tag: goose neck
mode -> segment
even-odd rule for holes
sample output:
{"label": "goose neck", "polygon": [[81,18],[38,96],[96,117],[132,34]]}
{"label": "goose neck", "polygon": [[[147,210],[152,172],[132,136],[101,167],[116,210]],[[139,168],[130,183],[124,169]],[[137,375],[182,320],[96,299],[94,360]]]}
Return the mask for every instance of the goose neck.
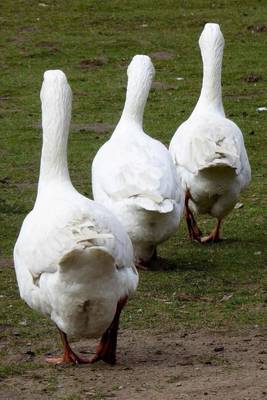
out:
{"label": "goose neck", "polygon": [[223,48],[216,48],[211,51],[206,51],[206,49],[202,49],[203,69],[203,74],[202,87],[199,99],[196,108],[202,108],[215,110],[223,114],[224,112],[222,100],[221,77],[222,66]]}
{"label": "goose neck", "polygon": [[143,119],[144,111],[150,89],[153,77],[153,71],[148,68],[138,68],[137,70],[133,70],[128,73],[128,80],[126,98],[124,107],[123,112],[121,118],[122,121],[126,120],[130,120],[140,126],[143,124]]}
{"label": "goose neck", "polygon": [[42,116],[43,138],[39,181],[38,190],[46,187],[51,182],[56,182],[70,183],[70,180],[67,161],[67,147],[70,121],[71,105],[67,98],[62,101],[55,102],[51,104],[42,103]]}

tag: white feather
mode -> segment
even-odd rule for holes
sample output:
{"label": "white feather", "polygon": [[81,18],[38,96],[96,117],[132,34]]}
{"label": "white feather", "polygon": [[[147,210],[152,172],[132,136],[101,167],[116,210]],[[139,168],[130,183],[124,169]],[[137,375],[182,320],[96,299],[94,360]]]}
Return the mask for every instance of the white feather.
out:
{"label": "white feather", "polygon": [[191,205],[195,210],[201,213],[209,213],[215,217],[222,218],[231,211],[238,199],[240,192],[250,183],[251,173],[242,133],[235,123],[225,117],[222,101],[221,90],[221,69],[224,40],[218,24],[206,24],[199,41],[203,62],[203,83],[201,93],[196,106],[188,120],[183,123],[177,130],[170,143],[170,151],[185,191],[189,190],[193,199]]}
{"label": "white feather", "polygon": [[143,130],[142,123],[144,109],[154,73],[153,64],[148,56],[135,56],[128,68],[128,85],[125,106],[120,120],[110,140],[103,145],[94,158],[92,169],[92,179],[94,199],[112,210],[124,225],[133,242],[136,258],[149,259],[156,245],[170,237],[178,227],[183,208],[183,193],[170,154],[164,145],[147,135]]}
{"label": "white feather", "polygon": [[33,209],[24,220],[14,251],[15,268],[21,296],[32,308],[49,316],[61,330],[68,334],[91,337],[99,337],[108,328],[114,317],[118,301],[122,297],[131,295],[136,289],[138,282],[138,275],[133,265],[133,249],[129,238],[123,227],[112,213],[100,205],[79,194],[72,185],[69,177],[66,152],[71,108],[71,90],[62,71],[47,71],[44,75],[44,80],[41,93],[43,124],[43,145],[37,198]]}

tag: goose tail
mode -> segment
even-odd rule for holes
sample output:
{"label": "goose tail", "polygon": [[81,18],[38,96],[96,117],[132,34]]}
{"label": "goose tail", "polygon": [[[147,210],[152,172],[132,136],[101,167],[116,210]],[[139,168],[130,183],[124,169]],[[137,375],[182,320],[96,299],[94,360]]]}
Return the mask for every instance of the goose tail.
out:
{"label": "goose tail", "polygon": [[223,168],[230,169],[234,170],[237,175],[240,172],[241,166],[240,158],[236,147],[234,142],[229,140],[223,141],[218,140],[217,142],[213,141],[202,141],[200,140],[195,143],[196,147],[194,153],[196,156],[197,171],[203,171],[207,169],[216,168],[222,169]]}

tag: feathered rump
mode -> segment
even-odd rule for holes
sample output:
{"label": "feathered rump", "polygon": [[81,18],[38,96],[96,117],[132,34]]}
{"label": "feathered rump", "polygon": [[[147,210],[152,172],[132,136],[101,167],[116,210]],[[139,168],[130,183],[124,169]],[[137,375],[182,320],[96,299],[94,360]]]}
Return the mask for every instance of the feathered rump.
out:
{"label": "feathered rump", "polygon": [[[228,134],[228,129],[234,127],[230,126],[226,129],[222,130],[218,126],[216,130],[210,129],[200,126],[198,135],[191,135],[190,132],[182,137],[183,140],[178,141],[179,145],[179,152],[178,151],[174,154],[170,148],[176,164],[182,166],[195,175],[200,171],[211,168],[224,167],[234,169],[237,176],[240,172],[242,167],[241,162],[240,155],[244,146],[242,134],[237,127],[233,124],[236,129],[236,134]],[[178,145],[174,144],[173,148],[178,147]],[[177,140],[179,140],[179,133],[177,136]]]}
{"label": "feathered rump", "polygon": [[235,170],[237,175],[239,173],[241,167],[237,144],[234,138],[228,138],[222,137],[215,141],[210,138],[206,140],[200,140],[203,138],[195,138],[194,142],[191,145],[191,152],[196,155],[194,160],[195,168],[199,171],[203,170],[207,168],[218,167],[229,167]]}
{"label": "feathered rump", "polygon": [[129,199],[133,199],[135,205],[141,209],[144,209],[148,211],[155,212],[159,212],[163,214],[172,212],[174,208],[175,204],[174,200],[168,199],[164,199],[160,200],[153,197],[153,195],[145,194],[146,195],[134,196]]}
{"label": "feathered rump", "polygon": [[106,247],[97,245],[97,239],[108,239],[115,240],[114,236],[110,234],[95,234],[92,238],[92,236],[78,242],[76,244],[74,248],[63,256],[59,262],[60,270],[65,272],[73,269],[73,273],[77,274],[77,269],[89,266],[95,267],[95,265],[102,264],[107,266],[112,264],[112,262],[115,267],[115,261],[113,256]]}
{"label": "feathered rump", "polygon": [[[103,191],[108,198],[114,202],[118,202],[123,201],[137,206],[148,211],[164,213],[172,212],[176,203],[180,202],[179,184],[175,168],[170,157],[167,152],[166,162],[159,163],[156,156],[154,157],[150,154],[152,158],[151,164],[149,163],[144,164],[141,159],[137,164],[136,159],[132,160],[128,159],[123,163],[114,161],[113,167],[109,175],[105,173],[103,168],[96,168],[97,174],[93,175],[93,187],[95,199],[97,197],[97,193]],[[98,186],[101,181],[101,188]]]}

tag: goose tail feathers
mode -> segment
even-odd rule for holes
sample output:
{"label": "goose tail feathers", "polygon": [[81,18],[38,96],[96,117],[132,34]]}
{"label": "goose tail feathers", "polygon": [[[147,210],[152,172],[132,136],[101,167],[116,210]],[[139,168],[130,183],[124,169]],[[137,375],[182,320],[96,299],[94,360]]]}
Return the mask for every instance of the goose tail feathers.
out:
{"label": "goose tail feathers", "polygon": [[153,199],[148,197],[138,196],[139,197],[135,197],[135,201],[136,206],[140,207],[140,209],[144,209],[148,211],[154,212],[158,212],[162,214],[164,214],[172,212],[174,208],[174,201],[170,199],[161,199],[161,201],[156,201]]}
{"label": "goose tail feathers", "polygon": [[207,169],[216,168],[224,168],[231,169],[235,170],[236,175],[240,172],[241,166],[240,158],[239,156],[237,147],[234,142],[230,141],[225,141],[225,143],[222,141],[205,141],[197,140],[195,144],[196,147],[193,153],[196,157],[195,161],[196,165],[196,172],[202,171]]}

